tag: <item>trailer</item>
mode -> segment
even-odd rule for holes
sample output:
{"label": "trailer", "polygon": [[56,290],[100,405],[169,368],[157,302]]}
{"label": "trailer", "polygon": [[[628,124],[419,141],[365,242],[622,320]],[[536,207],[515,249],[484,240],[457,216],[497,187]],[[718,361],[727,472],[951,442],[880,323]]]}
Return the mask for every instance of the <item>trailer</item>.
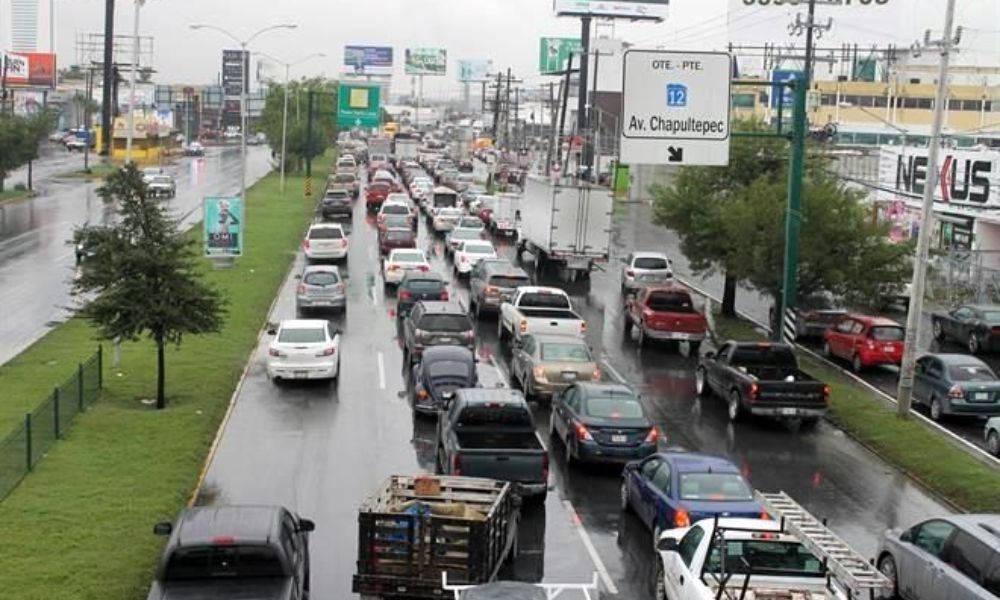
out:
{"label": "trailer", "polygon": [[613,199],[610,191],[584,182],[569,181],[553,182],[545,178],[530,175],[525,178],[524,192],[520,203],[521,223],[516,257],[523,262],[525,251],[533,255],[536,276],[541,275],[547,267],[552,266],[567,272],[575,279],[588,277],[596,264],[607,262],[610,251],[610,238],[612,222]]}
{"label": "trailer", "polygon": [[365,600],[401,598],[448,598],[452,595],[442,587],[442,577],[465,586],[494,582],[500,569],[515,554],[519,511],[518,502],[508,482],[478,478],[451,476],[396,476],[391,477],[361,507],[358,518],[359,525],[357,571],[351,590]]}

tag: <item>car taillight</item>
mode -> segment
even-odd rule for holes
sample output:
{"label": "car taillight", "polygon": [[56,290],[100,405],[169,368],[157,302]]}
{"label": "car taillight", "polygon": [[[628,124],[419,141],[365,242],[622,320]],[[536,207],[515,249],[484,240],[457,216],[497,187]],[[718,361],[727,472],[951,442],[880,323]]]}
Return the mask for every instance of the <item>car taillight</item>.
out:
{"label": "car taillight", "polygon": [[400,267],[398,265],[394,264],[390,264],[388,268],[389,271],[395,271],[399,270]]}
{"label": "car taillight", "polygon": [[310,243],[309,239],[305,239],[303,242],[303,248],[307,250],[310,248]]}
{"label": "car taillight", "polygon": [[831,386],[827,384],[826,383],[823,387],[823,395],[824,399],[825,399],[829,398],[831,391]]}
{"label": "car taillight", "polygon": [[339,245],[343,247],[347,247],[348,245],[348,240],[346,239],[343,239],[339,240]]}
{"label": "car taillight", "polygon": [[581,334],[585,334],[587,332],[588,328],[587,324],[585,321],[581,321],[580,326],[580,332]]}
{"label": "car taillight", "polygon": [[429,266],[425,265],[420,265],[417,269],[421,272],[428,272],[429,270]]}
{"label": "car taillight", "polygon": [[428,332],[424,330],[419,329],[415,329],[414,332],[414,336],[421,339],[427,336]]}
{"label": "car taillight", "polygon": [[691,525],[689,513],[683,509],[678,509],[674,515],[674,524],[675,528],[688,527]]}
{"label": "car taillight", "polygon": [[575,429],[578,441],[593,441],[593,437],[587,428],[582,424],[577,424]]}
{"label": "car taillight", "polygon": [[445,301],[449,300],[449,293],[446,289],[441,291],[440,295],[440,299],[441,301]]}
{"label": "car taillight", "polygon": [[492,286],[488,286],[483,293],[487,296],[499,296],[501,292],[499,288]]}
{"label": "car taillight", "polygon": [[959,385],[953,385],[948,392],[948,398],[961,399],[965,398],[965,393]]}
{"label": "car taillight", "polygon": [[407,300],[412,299],[412,293],[406,290],[401,290],[398,294],[398,299],[401,300]]}
{"label": "car taillight", "polygon": [[656,443],[659,437],[658,429],[654,425],[649,431],[643,443],[651,444]]}
{"label": "car taillight", "polygon": [[336,347],[329,347],[316,354],[317,357],[332,356],[336,353]]}
{"label": "car taillight", "polygon": [[519,329],[521,333],[526,333],[528,328],[528,321],[524,319],[522,319],[519,324]]}
{"label": "car taillight", "polygon": [[872,340],[866,340],[866,345],[869,350],[874,350],[876,346],[875,342]]}
{"label": "car taillight", "polygon": [[424,389],[422,388],[418,390],[416,394],[419,399],[426,399],[429,397],[429,393]]}
{"label": "car taillight", "polygon": [[268,355],[276,357],[280,357],[284,356],[284,354],[280,352],[281,351],[276,348],[270,348],[268,351]]}
{"label": "car taillight", "polygon": [[460,262],[465,263],[469,262],[469,258],[468,256],[463,254],[460,258]]}
{"label": "car taillight", "polygon": [[628,277],[634,277],[635,273],[632,269],[627,269],[625,272]]}
{"label": "car taillight", "polygon": [[762,520],[771,520],[771,518],[768,512],[764,511],[763,510],[760,514],[759,518]]}
{"label": "car taillight", "polygon": [[534,378],[538,381],[545,381],[547,380],[545,368],[541,366],[536,366],[533,370]]}
{"label": "car taillight", "polygon": [[749,398],[752,402],[757,399],[757,395],[759,391],[759,387],[757,383],[752,383],[750,387],[749,394]]}
{"label": "car taillight", "polygon": [[304,295],[306,292],[306,288],[305,284],[299,284],[297,288],[297,293],[300,295]]}
{"label": "car taillight", "polygon": [[339,283],[334,286],[334,289],[339,293],[343,293],[345,290],[345,284],[343,283]]}
{"label": "car taillight", "polygon": [[593,382],[594,381],[600,381],[601,379],[602,373],[600,369],[599,368],[595,368],[592,372],[591,377]]}
{"label": "car taillight", "polygon": [[467,331],[463,334],[465,338],[470,340],[474,338],[474,331],[470,330],[468,331]]}
{"label": "car taillight", "polygon": [[458,453],[452,456],[452,475],[461,475],[461,468],[462,466],[461,461],[461,457]]}

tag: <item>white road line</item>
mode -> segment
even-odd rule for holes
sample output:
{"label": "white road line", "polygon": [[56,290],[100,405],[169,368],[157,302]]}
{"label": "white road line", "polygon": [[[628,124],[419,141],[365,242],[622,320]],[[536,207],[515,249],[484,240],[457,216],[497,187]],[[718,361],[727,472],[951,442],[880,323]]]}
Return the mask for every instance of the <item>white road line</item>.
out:
{"label": "white road line", "polygon": [[57,262],[61,262],[66,259],[70,257],[75,255],[75,250],[66,253],[57,257],[56,257],[55,261]]}
{"label": "white road line", "polygon": [[574,525],[588,553],[593,564],[605,586],[608,592],[613,595],[618,595],[619,591],[599,555],[577,512],[569,500],[563,500],[564,506],[569,514]]}
{"label": "white road line", "polygon": [[380,350],[377,354],[377,362],[379,381],[379,386],[382,390],[386,389],[386,381],[384,365],[384,359],[383,354]]}
{"label": "white road line", "polygon": [[497,362],[492,354],[489,354],[489,360],[490,364],[497,370],[501,378],[506,384],[508,387],[512,387],[512,384],[510,375],[506,370],[501,363]]}
{"label": "white road line", "polygon": [[626,380],[611,364],[606,358],[602,363],[606,370],[606,371],[610,373],[617,383],[622,384],[626,384]]}

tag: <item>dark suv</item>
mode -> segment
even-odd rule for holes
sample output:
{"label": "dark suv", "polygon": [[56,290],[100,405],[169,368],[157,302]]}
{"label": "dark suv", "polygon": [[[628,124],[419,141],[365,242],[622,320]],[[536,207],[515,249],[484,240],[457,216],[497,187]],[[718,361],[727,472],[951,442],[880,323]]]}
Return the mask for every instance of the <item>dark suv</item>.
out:
{"label": "dark suv", "polygon": [[326,190],[324,197],[321,202],[320,208],[321,214],[324,219],[330,219],[344,217],[350,218],[352,216],[353,208],[349,190],[343,187],[331,187]]}
{"label": "dark suv", "polygon": [[448,283],[440,273],[435,272],[407,271],[397,289],[397,304],[396,313],[398,322],[405,318],[416,303],[422,301],[449,301]]}
{"label": "dark suv", "polygon": [[418,361],[425,347],[442,345],[465,346],[471,350],[475,350],[475,345],[473,324],[463,308],[458,303],[421,301],[416,303],[403,323],[402,337],[405,359],[411,364]]}
{"label": "dark suv", "polygon": [[470,290],[470,313],[479,319],[484,312],[497,313],[502,303],[509,300],[518,287],[531,285],[531,280],[526,272],[505,260],[491,260],[487,259],[478,262],[472,269],[469,280]]}
{"label": "dark suv", "polygon": [[308,534],[316,528],[313,522],[299,517],[284,508],[275,506],[206,506],[183,510],[175,523],[163,522],[154,526],[154,534],[170,536],[160,561],[147,600],[174,600],[193,598],[251,598],[266,600],[304,600],[309,597],[310,575]]}

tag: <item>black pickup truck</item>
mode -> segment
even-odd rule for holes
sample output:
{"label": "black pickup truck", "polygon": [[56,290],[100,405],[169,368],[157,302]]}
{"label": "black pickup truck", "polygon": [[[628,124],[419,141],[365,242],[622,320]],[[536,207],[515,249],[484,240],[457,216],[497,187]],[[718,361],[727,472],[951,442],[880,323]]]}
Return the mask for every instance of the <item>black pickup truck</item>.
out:
{"label": "black pickup truck", "polygon": [[298,517],[286,509],[275,506],[215,506],[185,509],[175,523],[163,522],[154,526],[154,533],[170,536],[148,596],[148,600],[212,600],[220,598],[266,600],[305,600],[309,598],[310,576],[308,533],[316,528],[313,522]]}
{"label": "black pickup truck", "polygon": [[800,419],[804,425],[813,425],[827,412],[830,387],[800,370],[795,354],[788,345],[777,343],[727,341],[717,352],[708,352],[702,356],[696,371],[696,387],[700,396],[715,394],[727,401],[729,420],[736,421],[747,415],[759,415],[785,419]]}

